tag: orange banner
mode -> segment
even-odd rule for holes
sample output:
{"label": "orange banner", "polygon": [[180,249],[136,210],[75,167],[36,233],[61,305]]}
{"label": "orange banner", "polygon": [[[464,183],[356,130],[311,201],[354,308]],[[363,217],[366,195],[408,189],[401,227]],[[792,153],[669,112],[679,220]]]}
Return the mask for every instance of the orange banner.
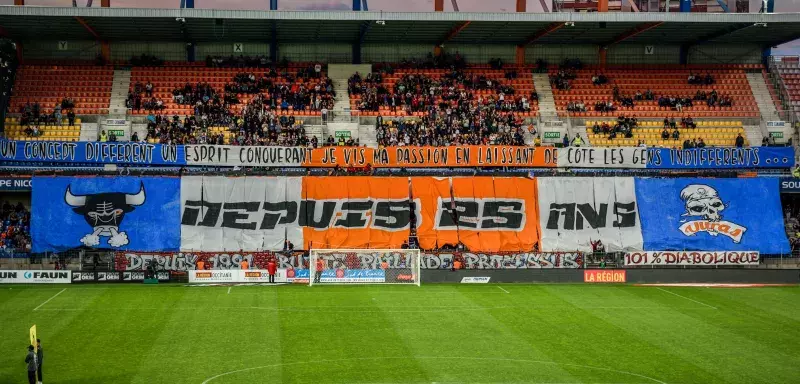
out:
{"label": "orange banner", "polygon": [[536,202],[536,185],[534,180],[522,178],[469,177],[456,178],[412,177],[412,194],[421,204],[421,219],[417,226],[417,234],[421,249],[431,249],[462,244],[470,251],[492,252],[505,251],[532,251],[539,240],[538,208]]}
{"label": "orange banner", "polygon": [[354,248],[399,249],[410,234],[412,211],[407,178],[385,177],[307,177],[303,178],[303,199],[306,200],[305,210],[301,209],[300,215],[305,217],[306,226],[303,227],[305,249],[320,248]]}
{"label": "orange banner", "polygon": [[436,147],[388,147],[380,148],[354,147],[343,147],[337,146],[313,149],[303,162],[303,166],[314,167],[333,167],[337,165],[344,167],[364,167],[369,164],[373,167],[529,167],[557,167],[557,162],[556,148],[544,147],[516,146],[458,146]]}

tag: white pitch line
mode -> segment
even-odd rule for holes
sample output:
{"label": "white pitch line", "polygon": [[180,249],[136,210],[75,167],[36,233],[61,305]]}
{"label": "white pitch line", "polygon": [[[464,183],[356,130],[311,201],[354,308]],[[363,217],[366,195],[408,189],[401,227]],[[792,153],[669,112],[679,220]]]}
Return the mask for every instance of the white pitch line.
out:
{"label": "white pitch line", "polygon": [[67,288],[65,288],[63,289],[48,299],[35,308],[34,309],[33,311],[36,311],[43,306],[59,295],[65,291],[66,291]]}
{"label": "white pitch line", "polygon": [[227,294],[230,294],[232,287],[233,286],[229,286],[228,291],[227,289]]}
{"label": "white pitch line", "polygon": [[505,289],[501,286],[497,286],[497,288],[498,288],[507,294],[511,293]]}
{"label": "white pitch line", "polygon": [[702,302],[695,300],[679,294],[669,291],[659,287],[656,287],[657,289],[662,291],[682,298],[693,302],[713,309],[718,310],[718,308]]}

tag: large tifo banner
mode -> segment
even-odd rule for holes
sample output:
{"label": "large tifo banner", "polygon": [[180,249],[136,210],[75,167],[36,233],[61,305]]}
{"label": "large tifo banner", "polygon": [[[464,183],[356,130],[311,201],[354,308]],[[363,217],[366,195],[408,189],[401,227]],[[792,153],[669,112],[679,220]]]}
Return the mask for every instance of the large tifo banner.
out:
{"label": "large tifo banner", "polygon": [[179,208],[180,180],[176,177],[33,177],[31,230],[33,242],[32,252],[59,251],[78,247],[144,250],[178,250],[180,243],[180,215]]}
{"label": "large tifo banner", "polygon": [[70,142],[48,141],[12,141],[0,140],[0,161],[23,161],[72,163],[151,165],[180,165],[185,164],[184,146],[180,145],[169,145],[129,142]]}
{"label": "large tifo banner", "polygon": [[417,238],[422,249],[433,249],[462,244],[468,249],[492,252],[503,251],[531,251],[539,241],[540,236],[537,223],[536,184],[534,180],[522,178],[477,177],[439,178],[433,177],[413,177],[411,181],[411,193],[418,205]]}
{"label": "large tifo banner", "polygon": [[184,177],[181,181],[181,251],[216,250],[221,251],[254,250],[282,250],[286,240],[302,249],[321,248],[400,248],[409,236],[413,205],[408,192],[408,179],[387,177],[243,177],[239,178],[219,177]]}
{"label": "large tifo banner", "polygon": [[183,178],[149,177],[33,177],[33,252],[52,251],[81,247],[118,250],[134,270],[145,266],[146,257],[135,256],[141,252],[181,252],[181,258],[172,261],[193,266],[199,252],[221,252],[214,265],[233,266],[248,252],[282,251],[290,243],[297,249],[329,248],[348,249],[399,249],[409,238],[414,225],[419,246],[426,250],[456,247],[472,253],[491,254],[502,252],[590,252],[601,245],[609,252],[672,251],[746,251],[764,254],[787,254],[790,250],[783,226],[778,178],[716,179],[680,178],[675,179],[562,177],[533,178],[505,177],[259,177],[188,176]]}
{"label": "large tifo banner", "polygon": [[777,178],[727,179],[698,178],[658,179],[636,178],[635,184],[645,250],[709,250],[758,251],[765,254],[789,253],[790,249],[786,238]]}
{"label": "large tifo banner", "polygon": [[552,177],[537,179],[538,191],[539,217],[543,250],[574,250],[588,252],[593,250],[592,243],[602,242],[608,252],[642,250],[643,242],[634,178],[588,178]]}

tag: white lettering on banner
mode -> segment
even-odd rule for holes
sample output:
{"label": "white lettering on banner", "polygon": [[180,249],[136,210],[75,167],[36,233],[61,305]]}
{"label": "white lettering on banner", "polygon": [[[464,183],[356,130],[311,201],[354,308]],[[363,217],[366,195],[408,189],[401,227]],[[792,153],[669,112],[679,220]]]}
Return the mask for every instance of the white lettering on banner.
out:
{"label": "white lettering on banner", "polygon": [[150,260],[155,260],[157,270],[178,271],[187,271],[196,269],[196,263],[202,259],[205,263],[209,263],[212,269],[239,269],[242,261],[246,260],[249,265],[253,265],[254,254],[203,253],[149,254],[121,252],[116,255],[116,269],[121,270],[145,270]]}
{"label": "white lettering on banner", "polygon": [[784,128],[786,123],[784,122],[786,121],[767,121],[766,124],[767,128]]}
{"label": "white lettering on banner", "polygon": [[55,271],[33,270],[0,270],[0,284],[8,283],[31,284],[53,284],[72,283],[72,275],[71,271]]}
{"label": "white lettering on banner", "polygon": [[716,236],[720,234],[729,237],[736,243],[740,243],[743,236],[747,229],[747,228],[735,223],[727,221],[720,221],[714,222],[706,220],[700,220],[698,221],[692,221],[682,224],[679,228],[682,233],[687,236],[693,236],[700,232],[705,232],[712,236]]}
{"label": "white lettering on banner", "polygon": [[421,269],[451,269],[456,256],[460,256],[466,269],[574,269],[581,268],[583,264],[582,254],[577,252],[555,253],[524,253],[502,254],[485,254],[465,252],[459,253],[449,253],[444,252],[436,254],[421,254]]}
{"label": "white lettering on banner", "polygon": [[461,281],[461,283],[489,283],[490,279],[490,277],[463,277]]}
{"label": "white lettering on banner", "polygon": [[566,147],[558,150],[558,167],[579,168],[646,168],[648,161],[648,148],[632,147],[604,148],[582,147]]}
{"label": "white lettering on banner", "polygon": [[188,165],[246,166],[261,167],[300,167],[305,162],[310,160],[312,151],[310,148],[296,147],[256,146],[197,145],[185,145],[185,160]]}
{"label": "white lettering on banner", "polygon": [[759,264],[760,258],[760,253],[755,251],[679,251],[672,252],[667,251],[652,252],[631,252],[625,254],[625,266],[667,266],[671,265],[682,266],[720,266],[743,265],[755,265]]}

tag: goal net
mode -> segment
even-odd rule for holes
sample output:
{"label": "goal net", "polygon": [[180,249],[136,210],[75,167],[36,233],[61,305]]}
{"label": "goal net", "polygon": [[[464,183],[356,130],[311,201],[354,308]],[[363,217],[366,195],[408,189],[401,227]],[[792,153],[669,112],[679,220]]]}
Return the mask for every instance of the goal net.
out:
{"label": "goal net", "polygon": [[420,285],[420,251],[416,249],[314,249],[310,250],[309,268],[309,285],[322,284],[411,284]]}

